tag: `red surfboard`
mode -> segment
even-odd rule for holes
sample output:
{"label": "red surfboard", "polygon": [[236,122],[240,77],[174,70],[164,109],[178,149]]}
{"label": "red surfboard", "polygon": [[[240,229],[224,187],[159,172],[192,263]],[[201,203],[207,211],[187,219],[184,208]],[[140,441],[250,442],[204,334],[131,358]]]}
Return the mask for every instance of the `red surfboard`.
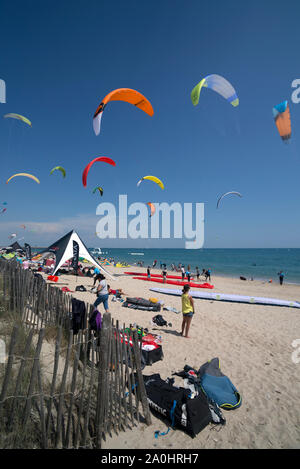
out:
{"label": "red surfboard", "polygon": [[149,279],[146,277],[133,277],[133,279],[155,282],[160,283],[171,284],[179,286],[189,285],[190,287],[197,288],[203,288],[212,289],[215,287],[214,286],[207,283],[200,284],[192,282],[178,281],[167,280],[166,282],[163,282],[163,279],[157,278],[153,278]]}

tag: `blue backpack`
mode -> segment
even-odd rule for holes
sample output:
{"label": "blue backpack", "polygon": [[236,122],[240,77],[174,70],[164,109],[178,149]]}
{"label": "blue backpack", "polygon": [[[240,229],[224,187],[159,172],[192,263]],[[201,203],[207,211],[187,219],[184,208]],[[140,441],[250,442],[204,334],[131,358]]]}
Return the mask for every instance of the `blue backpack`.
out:
{"label": "blue backpack", "polygon": [[206,396],[216,402],[221,409],[230,410],[240,407],[242,400],[241,396],[228,377],[221,372],[218,358],[214,358],[200,367],[199,372],[201,386]]}

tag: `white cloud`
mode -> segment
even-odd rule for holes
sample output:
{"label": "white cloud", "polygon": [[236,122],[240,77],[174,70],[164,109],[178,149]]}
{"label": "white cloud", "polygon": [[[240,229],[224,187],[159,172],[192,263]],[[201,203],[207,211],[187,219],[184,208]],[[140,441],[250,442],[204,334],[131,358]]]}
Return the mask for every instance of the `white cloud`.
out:
{"label": "white cloud", "polygon": [[[95,238],[96,229],[96,225],[99,218],[95,215],[79,214],[73,217],[68,217],[62,218],[56,221],[42,221],[38,222],[29,220],[23,220],[19,222],[8,221],[0,224],[0,245],[6,245],[10,243],[9,237],[11,233],[17,233],[17,239],[24,236],[26,242],[38,242],[45,246],[51,243],[68,232],[74,229],[85,239],[89,238],[90,240]],[[25,229],[20,226],[25,225]]]}

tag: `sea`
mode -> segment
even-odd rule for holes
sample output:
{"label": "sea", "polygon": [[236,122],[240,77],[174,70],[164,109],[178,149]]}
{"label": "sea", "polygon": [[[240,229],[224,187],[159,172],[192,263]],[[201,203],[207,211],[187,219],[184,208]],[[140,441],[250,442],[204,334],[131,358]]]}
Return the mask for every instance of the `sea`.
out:
{"label": "sea", "polygon": [[295,248],[245,249],[204,249],[198,250],[176,249],[166,249],[102,248],[102,256],[117,262],[123,262],[133,266],[142,263],[144,267],[151,266],[155,259],[157,262],[156,269],[160,269],[162,264],[166,264],[169,270],[172,264],[178,265],[180,263],[184,265],[186,269],[190,264],[191,272],[195,271],[196,266],[199,268],[200,272],[204,269],[211,269],[212,277],[214,275],[238,278],[242,276],[248,279],[278,281],[278,271],[283,271],[285,276],[284,281],[288,283],[295,283],[300,285],[300,249]]}

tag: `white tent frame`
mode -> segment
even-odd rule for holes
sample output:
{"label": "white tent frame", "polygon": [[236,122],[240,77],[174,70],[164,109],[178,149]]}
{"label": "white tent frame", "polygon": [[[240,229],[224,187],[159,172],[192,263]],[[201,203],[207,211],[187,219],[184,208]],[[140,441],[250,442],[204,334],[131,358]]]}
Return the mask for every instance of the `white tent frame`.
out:
{"label": "white tent frame", "polygon": [[79,257],[82,257],[97,267],[106,275],[110,277],[113,280],[115,280],[115,277],[96,261],[92,255],[91,255],[86,247],[83,242],[75,231],[72,231],[66,248],[61,258],[59,263],[55,266],[52,275],[54,275],[61,267],[64,263],[73,257],[73,241],[77,242],[79,246]]}

